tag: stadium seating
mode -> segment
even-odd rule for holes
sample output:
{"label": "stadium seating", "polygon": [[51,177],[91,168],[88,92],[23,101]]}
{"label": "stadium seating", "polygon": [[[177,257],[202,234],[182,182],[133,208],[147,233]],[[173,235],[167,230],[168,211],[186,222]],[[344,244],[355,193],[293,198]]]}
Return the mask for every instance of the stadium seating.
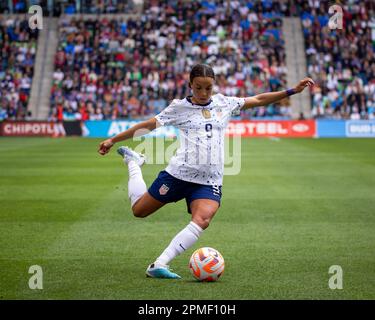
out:
{"label": "stadium seating", "polygon": [[33,116],[27,110],[27,104],[29,99],[34,67],[37,43],[38,31],[31,30],[28,25],[28,21],[24,19],[0,17],[0,113],[0,120],[7,119],[14,120],[27,119]]}
{"label": "stadium seating", "polygon": [[351,1],[351,5],[344,5],[343,30],[329,30],[327,13],[329,9],[329,3],[322,1],[314,1],[314,5],[303,4],[301,10],[301,17],[303,26],[307,59],[308,74],[317,82],[312,94],[313,117],[363,119],[374,118],[375,114],[375,60],[374,56],[375,44],[375,25],[374,14],[375,4],[373,0],[359,1]]}
{"label": "stadium seating", "polygon": [[[105,14],[128,13],[134,12],[135,6],[133,0],[83,0],[79,1],[71,0],[53,0],[51,3],[53,4],[51,12],[54,16],[58,16],[62,14],[75,14],[79,13],[86,14]],[[48,0],[34,0],[30,1],[24,0],[12,0],[13,4],[13,8],[9,8],[9,2],[6,0],[4,1],[0,1],[0,13],[28,13],[28,5],[41,5],[45,15],[49,13],[48,10],[50,3]]]}
{"label": "stadium seating", "polygon": [[[93,119],[137,118],[158,112],[174,98],[182,98],[189,94],[187,83],[190,69],[197,61],[204,61],[212,64],[218,77],[216,90],[228,95],[250,95],[271,90],[278,90],[286,86],[286,68],[280,15],[272,11],[263,14],[261,6],[242,5],[234,6],[234,1],[228,8],[226,2],[220,7],[213,1],[175,1],[167,4],[163,1],[145,1],[142,18],[125,21],[113,19],[90,20],[64,19],[60,25],[60,46],[56,56],[54,83],[51,100],[52,114],[56,114],[58,106],[77,114],[83,105]],[[244,113],[243,116],[270,116],[277,115],[288,116],[288,99],[280,106],[271,106]]]}
{"label": "stadium seating", "polygon": [[[145,117],[159,112],[174,98],[182,98],[190,93],[187,84],[189,72],[195,62],[207,62],[214,66],[217,77],[216,91],[229,95],[247,96],[271,90],[280,90],[286,87],[287,70],[281,17],[290,16],[300,17],[303,29],[307,61],[307,75],[315,79],[316,85],[311,92],[312,116],[318,118],[333,118],[370,119],[375,118],[375,64],[374,53],[375,39],[374,2],[370,0],[351,0],[348,5],[342,5],[344,12],[344,27],[341,31],[328,29],[329,5],[328,1],[312,0],[279,1],[267,0],[243,1],[205,0],[193,1],[171,0],[143,0],[143,11],[138,17],[134,11],[136,0],[55,0],[53,14],[61,16],[59,29],[60,35],[51,95],[51,119],[56,119],[58,113],[66,118],[112,119]],[[18,60],[13,64],[14,59],[2,53],[0,76],[2,93],[0,100],[8,101],[0,112],[12,118],[21,118],[27,115],[25,108],[29,94],[29,86],[32,79],[32,67],[25,66],[35,59],[36,35],[24,30],[30,38],[30,55],[23,52],[18,40],[6,38],[5,43],[11,43],[13,55],[18,49]],[[270,117],[289,118],[290,114],[289,100],[285,99],[279,104],[243,112],[241,118]],[[9,82],[4,80],[6,75],[11,78],[18,97],[17,107],[9,108]],[[26,0],[13,0],[13,12],[26,12]],[[90,18],[70,15],[76,13],[99,13],[114,14],[104,17],[94,15]],[[9,29],[4,24],[7,20],[1,20],[3,40]],[[0,13],[9,11],[8,2],[0,4]],[[128,20],[116,13],[133,13]],[[36,0],[41,6],[46,6],[46,0]],[[22,83],[22,90],[17,90]]]}

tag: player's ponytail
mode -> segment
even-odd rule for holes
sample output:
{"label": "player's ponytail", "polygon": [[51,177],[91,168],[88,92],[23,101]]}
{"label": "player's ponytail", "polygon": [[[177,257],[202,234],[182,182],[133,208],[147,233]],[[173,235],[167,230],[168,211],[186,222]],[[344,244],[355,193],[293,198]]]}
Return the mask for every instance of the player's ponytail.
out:
{"label": "player's ponytail", "polygon": [[197,64],[195,65],[194,65],[190,73],[190,79],[189,87],[195,77],[210,77],[214,79],[215,81],[215,75],[214,71],[212,67],[206,64]]}

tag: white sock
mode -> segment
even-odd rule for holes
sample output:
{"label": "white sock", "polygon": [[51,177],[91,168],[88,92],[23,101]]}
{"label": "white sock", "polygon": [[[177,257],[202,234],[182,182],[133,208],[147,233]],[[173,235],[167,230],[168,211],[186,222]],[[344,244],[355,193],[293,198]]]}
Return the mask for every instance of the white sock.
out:
{"label": "white sock", "polygon": [[137,165],[135,161],[129,161],[128,166],[129,171],[128,192],[129,198],[131,202],[131,206],[133,207],[133,206],[140,197],[147,191],[147,187],[143,179],[141,168]]}
{"label": "white sock", "polygon": [[169,245],[160,256],[156,259],[156,264],[168,265],[174,258],[189,248],[196,242],[203,231],[203,229],[195,223],[191,221],[186,227],[175,236]]}

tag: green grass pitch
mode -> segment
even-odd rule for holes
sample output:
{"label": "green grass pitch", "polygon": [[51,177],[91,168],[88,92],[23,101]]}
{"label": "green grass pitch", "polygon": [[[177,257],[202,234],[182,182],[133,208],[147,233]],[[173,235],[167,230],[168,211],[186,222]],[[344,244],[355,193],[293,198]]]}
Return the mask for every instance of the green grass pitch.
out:
{"label": "green grass pitch", "polygon": [[[278,141],[267,139],[242,139],[242,172],[236,176],[224,176],[222,205],[212,223],[195,246],[174,260],[171,267],[182,276],[181,280],[150,279],[145,277],[145,269],[162,251],[170,241],[189,221],[184,201],[168,205],[144,220],[132,217],[127,196],[127,171],[115,151],[104,157],[96,154],[99,139],[69,138],[61,139],[39,138],[0,138],[0,299],[375,299],[375,139],[283,139]],[[187,262],[193,250],[203,246],[212,246],[222,253],[226,262],[226,271],[217,283],[199,283],[191,277]],[[31,290],[27,284],[31,275],[27,272],[31,265],[40,265],[43,270],[43,290]],[[343,270],[343,290],[331,290],[328,286],[330,275],[328,271],[331,265],[340,265]],[[147,165],[142,169],[148,187],[164,165]]]}

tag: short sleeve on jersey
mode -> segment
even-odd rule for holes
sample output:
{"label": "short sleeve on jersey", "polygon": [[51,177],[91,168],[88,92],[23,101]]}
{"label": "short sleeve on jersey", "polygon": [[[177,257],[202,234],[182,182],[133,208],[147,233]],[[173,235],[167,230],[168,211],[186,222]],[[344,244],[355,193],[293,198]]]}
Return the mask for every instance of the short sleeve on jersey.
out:
{"label": "short sleeve on jersey", "polygon": [[161,124],[159,125],[165,126],[172,125],[172,126],[176,124],[177,120],[181,115],[178,109],[177,102],[178,100],[175,99],[163,110],[158,114],[155,116],[156,120]]}
{"label": "short sleeve on jersey", "polygon": [[240,114],[240,110],[243,106],[245,102],[245,100],[244,98],[232,97],[225,96],[225,98],[226,102],[232,113],[232,115],[238,115]]}

